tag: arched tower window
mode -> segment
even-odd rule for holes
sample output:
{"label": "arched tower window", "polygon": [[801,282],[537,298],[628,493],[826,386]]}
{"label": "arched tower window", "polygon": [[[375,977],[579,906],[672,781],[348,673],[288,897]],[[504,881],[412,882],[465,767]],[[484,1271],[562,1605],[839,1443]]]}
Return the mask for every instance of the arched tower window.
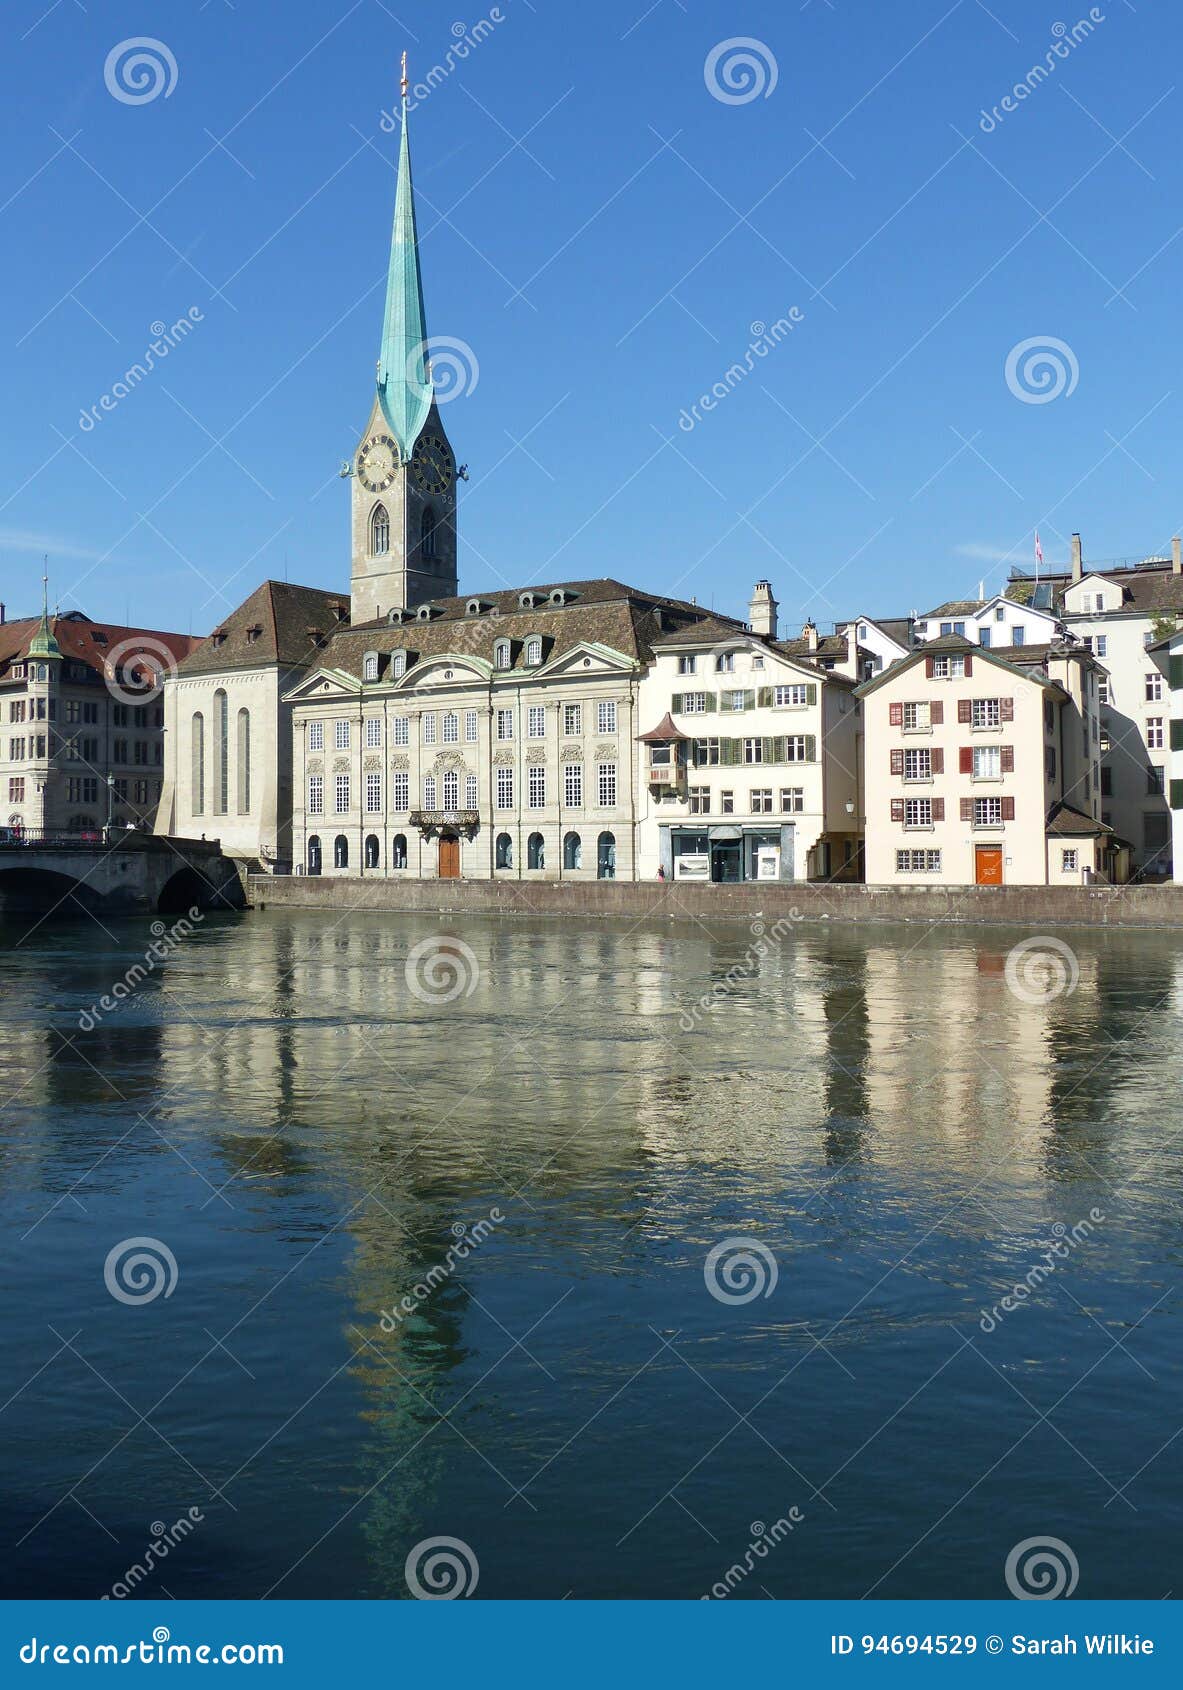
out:
{"label": "arched tower window", "polygon": [[370,522],[370,553],[375,556],[388,554],[390,547],[390,528],[388,512],[383,504],[377,504],[372,512]]}
{"label": "arched tower window", "polygon": [[437,549],[438,519],[432,506],[428,504],[423,511],[421,521],[420,551],[423,560],[435,560],[438,554]]}
{"label": "arched tower window", "polygon": [[214,810],[216,814],[226,815],[228,806],[228,698],[224,689],[218,689],[214,696],[214,742],[215,760],[214,783]]}
{"label": "arched tower window", "polygon": [[202,713],[198,712],[192,716],[191,735],[192,766],[191,771],[191,813],[195,816],[204,815],[205,791],[205,750],[204,719]]}
{"label": "arched tower window", "polygon": [[249,711],[244,708],[239,710],[237,718],[237,805],[240,816],[249,814],[251,806],[251,757],[250,718]]}

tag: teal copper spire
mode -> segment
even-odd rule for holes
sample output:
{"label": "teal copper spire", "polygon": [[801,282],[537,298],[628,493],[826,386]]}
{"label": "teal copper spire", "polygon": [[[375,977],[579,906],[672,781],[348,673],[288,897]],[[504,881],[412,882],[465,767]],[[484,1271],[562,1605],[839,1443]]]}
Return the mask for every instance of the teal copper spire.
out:
{"label": "teal copper spire", "polygon": [[47,583],[47,575],[43,575],[43,613],[39,626],[30,643],[28,654],[29,658],[43,660],[60,658],[60,647],[51,629],[48,614]]}
{"label": "teal copper spire", "polygon": [[404,52],[402,70],[402,131],[382,345],[378,368],[378,397],[384,418],[405,459],[410,454],[430,412],[433,392],[427,361],[425,321],[409,151],[406,58]]}

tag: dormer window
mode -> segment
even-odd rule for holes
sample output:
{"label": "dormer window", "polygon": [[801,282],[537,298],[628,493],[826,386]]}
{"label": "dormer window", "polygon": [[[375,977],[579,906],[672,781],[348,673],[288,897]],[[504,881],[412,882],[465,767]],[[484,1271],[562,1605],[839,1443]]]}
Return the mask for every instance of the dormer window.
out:
{"label": "dormer window", "polygon": [[519,594],[519,604],[522,609],[533,609],[537,601],[537,595],[532,591],[527,590]]}
{"label": "dormer window", "polygon": [[471,616],[475,616],[481,614],[490,608],[488,604],[478,598],[467,600],[466,609],[466,615]]}
{"label": "dormer window", "polygon": [[406,672],[407,660],[405,651],[397,651],[392,655],[391,671],[393,678],[402,678]]}
{"label": "dormer window", "polygon": [[379,658],[376,652],[365,653],[363,664],[363,678],[367,681],[376,681],[379,676]]}
{"label": "dormer window", "polygon": [[525,661],[528,666],[536,666],[542,662],[542,639],[537,636],[532,636],[527,639],[525,649]]}
{"label": "dormer window", "polygon": [[246,629],[246,636],[248,644],[254,644],[261,636],[263,631],[261,625],[256,624]]}
{"label": "dormer window", "polygon": [[567,603],[568,601],[577,596],[566,589],[560,587],[552,590],[549,596],[549,602],[553,605],[559,606]]}
{"label": "dormer window", "polygon": [[508,670],[511,666],[511,644],[509,640],[501,639],[494,644],[494,667],[499,670]]}

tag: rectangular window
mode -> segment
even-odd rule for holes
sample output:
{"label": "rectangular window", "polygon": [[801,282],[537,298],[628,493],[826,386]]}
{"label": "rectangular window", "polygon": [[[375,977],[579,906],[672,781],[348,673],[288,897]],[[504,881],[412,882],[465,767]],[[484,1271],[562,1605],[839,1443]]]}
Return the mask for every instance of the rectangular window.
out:
{"label": "rectangular window", "polygon": [[904,703],[902,707],[902,725],[905,731],[928,730],[931,726],[931,714],[930,705],[926,700],[917,702]]}
{"label": "rectangular window", "polygon": [[1025,629],[1021,626],[1016,626],[1012,631],[1012,645],[1017,648],[1025,645]]}
{"label": "rectangular window", "polygon": [[469,709],[465,715],[465,738],[467,743],[476,743],[478,736],[478,711]]}
{"label": "rectangular window", "polygon": [[563,705],[563,734],[568,735],[578,735],[582,733],[581,720],[581,706],[577,703]]}
{"label": "rectangular window", "polygon": [[904,821],[906,827],[930,827],[932,823],[932,801],[928,799],[907,799],[904,806]]}
{"label": "rectangular window", "polygon": [[981,627],[979,634],[979,644],[984,648],[989,648],[991,641],[991,630],[986,627]]}
{"label": "rectangular window", "polygon": [[1151,749],[1162,749],[1164,745],[1164,718],[1147,718],[1147,746]]}
{"label": "rectangular window", "polygon": [[346,720],[337,720],[335,724],[334,744],[337,750],[349,750],[351,741],[350,736],[350,722]]}
{"label": "rectangular window", "polygon": [[705,786],[694,786],[688,788],[689,814],[709,814],[710,804],[710,788]]}
{"label": "rectangular window", "polygon": [[1001,701],[995,697],[986,699],[974,699],[971,703],[971,726],[976,729],[991,729],[1000,726],[1001,718]]}
{"label": "rectangular window", "polygon": [[365,808],[368,813],[378,813],[381,809],[381,775],[376,772],[366,773],[365,782]]}
{"label": "rectangular window", "polygon": [[751,814],[771,814],[773,810],[773,794],[772,789],[753,789],[750,794],[751,806]]}
{"label": "rectangular window", "polygon": [[496,805],[499,810],[513,809],[514,801],[514,772],[511,767],[499,766],[496,772]]}
{"label": "rectangular window", "polygon": [[544,767],[531,765],[528,770],[528,808],[533,809],[541,809],[546,807],[546,771]]}
{"label": "rectangular window", "polygon": [[409,774],[405,771],[398,771],[391,776],[391,809],[399,814],[409,812]]}
{"label": "rectangular window", "polygon": [[426,712],[422,718],[422,738],[424,744],[435,744],[437,737],[437,720],[435,712]]}
{"label": "rectangular window", "polygon": [[718,738],[698,739],[693,742],[693,761],[695,767],[717,766],[720,761],[720,742]]}
{"label": "rectangular window", "polygon": [[1002,800],[999,796],[973,799],[973,821],[975,826],[999,826],[1002,821]]}
{"label": "rectangular window", "polygon": [[617,800],[617,765],[613,762],[598,764],[598,802],[600,807],[615,807]]}
{"label": "rectangular window", "polygon": [[1107,635],[1096,635],[1094,645],[1095,654],[1099,657],[1105,657],[1107,654]]}
{"label": "rectangular window", "polygon": [[393,718],[393,744],[397,746],[405,746],[409,744],[409,717],[402,716]]}
{"label": "rectangular window", "polygon": [[25,796],[25,777],[12,777],[9,781],[9,803],[23,803]]}
{"label": "rectangular window", "polygon": [[965,669],[965,660],[963,655],[938,655],[933,658],[933,679],[952,679],[964,677]]}
{"label": "rectangular window", "polygon": [[567,763],[564,767],[564,805],[569,808],[580,808],[583,804],[583,769],[581,764]]}
{"label": "rectangular window", "polygon": [[681,675],[693,675],[696,670],[696,657],[692,655],[685,655],[678,658],[678,673]]}
{"label": "rectangular window", "polygon": [[444,743],[457,743],[459,739],[459,716],[454,712],[446,712],[442,719],[442,739]]}
{"label": "rectangular window", "polygon": [[335,813],[340,814],[348,812],[350,805],[350,778],[348,774],[340,773],[335,776]]}
{"label": "rectangular window", "polygon": [[734,813],[734,792],[730,790],[723,790],[720,795],[720,812],[723,814],[730,814]]}
{"label": "rectangular window", "polygon": [[972,757],[972,774],[974,779],[996,779],[1001,777],[1001,749],[998,745],[973,746]]}
{"label": "rectangular window", "polygon": [[1162,696],[1162,674],[1156,670],[1145,675],[1145,697],[1147,702],[1158,702]]}
{"label": "rectangular window", "polygon": [[615,700],[600,700],[597,707],[597,732],[601,734],[611,734],[617,732],[617,705]]}
{"label": "rectangular window", "polygon": [[896,873],[941,873],[941,850],[917,850],[905,849],[896,851]]}
{"label": "rectangular window", "polygon": [[1097,685],[1098,701],[1101,705],[1107,705],[1111,702],[1110,691],[1110,681],[1108,677],[1098,677]]}
{"label": "rectangular window", "polygon": [[930,749],[926,747],[921,749],[907,749],[904,753],[904,780],[930,780],[932,776],[932,754]]}
{"label": "rectangular window", "polygon": [[367,748],[379,748],[382,744],[382,719],[378,717],[368,717],[365,724],[365,743]]}
{"label": "rectangular window", "polygon": [[1061,868],[1063,872],[1076,872],[1078,868],[1078,853],[1076,849],[1063,849],[1061,855]]}
{"label": "rectangular window", "polygon": [[545,737],[545,706],[531,706],[528,708],[527,727],[528,738],[536,739]]}
{"label": "rectangular window", "polygon": [[790,814],[801,813],[803,810],[804,788],[793,787],[780,789],[780,804],[781,812]]}
{"label": "rectangular window", "polygon": [[429,811],[434,811],[436,807],[437,795],[436,780],[433,774],[423,777],[423,796],[424,808]]}
{"label": "rectangular window", "polygon": [[788,736],[785,741],[785,760],[789,762],[809,760],[809,742],[807,736]]}
{"label": "rectangular window", "polygon": [[308,811],[312,815],[322,815],[324,806],[324,780],[322,775],[314,775],[309,777]]}
{"label": "rectangular window", "polygon": [[1159,795],[1165,792],[1165,771],[1163,767],[1152,765],[1147,768],[1147,795]]}
{"label": "rectangular window", "polygon": [[512,708],[499,708],[496,713],[496,736],[499,741],[507,741],[514,739],[514,712]]}
{"label": "rectangular window", "polygon": [[707,701],[705,692],[688,692],[683,695],[682,704],[682,713],[705,713]]}
{"label": "rectangular window", "polygon": [[308,751],[313,752],[323,751],[324,745],[324,723],[320,721],[310,721],[308,725]]}
{"label": "rectangular window", "polygon": [[734,711],[743,711],[746,706],[746,692],[740,688],[729,693],[730,703],[730,708]]}
{"label": "rectangular window", "polygon": [[778,706],[790,706],[794,707],[807,705],[808,699],[808,688],[806,684],[788,684],[774,687],[774,703]]}
{"label": "rectangular window", "polygon": [[743,742],[744,764],[758,764],[764,761],[764,748],[762,738],[746,738]]}
{"label": "rectangular window", "polygon": [[470,773],[465,776],[465,807],[470,811],[477,811],[479,803],[479,796],[478,777],[474,774]]}

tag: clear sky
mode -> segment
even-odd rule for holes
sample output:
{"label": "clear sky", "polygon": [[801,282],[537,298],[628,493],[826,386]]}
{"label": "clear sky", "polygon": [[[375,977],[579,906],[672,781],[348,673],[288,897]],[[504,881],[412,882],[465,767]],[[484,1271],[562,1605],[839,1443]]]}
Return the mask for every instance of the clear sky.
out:
{"label": "clear sky", "polygon": [[[1183,31],[1177,2],[1113,0],[1059,11],[1024,0],[605,0],[509,0],[454,9],[395,0],[5,0],[1,17],[4,143],[0,158],[4,370],[0,446],[0,594],[12,616],[39,604],[42,551],[49,551],[53,598],[108,620],[204,633],[267,575],[344,590],[348,583],[348,489],[335,470],[354,449],[371,404],[393,196],[398,56],[407,47],[414,81],[442,68],[411,117],[429,336],[460,341],[461,387],[443,418],[472,479],[460,492],[461,590],[608,574],[742,614],[755,578],[771,577],[786,622],[925,609],[1030,563],[1036,526],[1049,565],[1064,560],[1075,528],[1090,560],[1157,552],[1183,525],[1179,362],[1183,199],[1176,74]],[[101,406],[155,335],[190,313],[191,330],[127,396]],[[159,83],[139,81],[111,49],[140,35],[155,38]],[[1053,337],[1052,364],[1031,366],[1011,349]],[[801,320],[758,355],[748,348],[795,309]],[[746,71],[720,43],[754,40]],[[1039,68],[1009,113],[1001,100]],[[713,410],[693,407],[722,382]]]}

